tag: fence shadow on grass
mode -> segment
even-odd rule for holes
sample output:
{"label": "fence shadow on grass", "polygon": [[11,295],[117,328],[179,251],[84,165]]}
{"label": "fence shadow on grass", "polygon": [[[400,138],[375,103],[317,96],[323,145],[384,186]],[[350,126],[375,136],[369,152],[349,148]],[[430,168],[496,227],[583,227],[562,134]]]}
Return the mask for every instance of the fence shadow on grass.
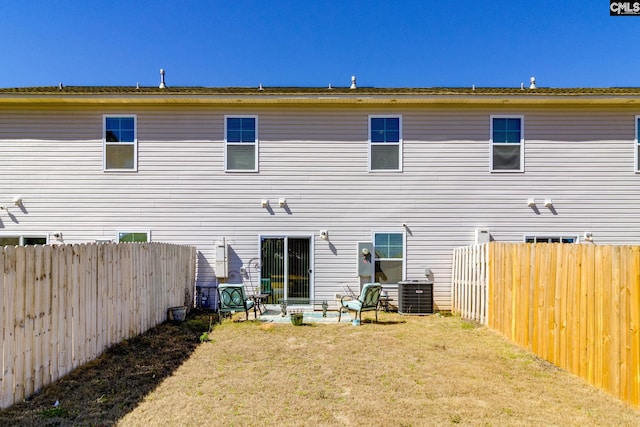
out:
{"label": "fence shadow on grass", "polygon": [[31,398],[0,412],[0,425],[27,425],[42,426],[65,425],[113,425],[138,405],[144,398],[188,359],[200,342],[199,336],[206,331],[215,320],[209,313],[191,312],[184,322],[165,322],[139,336],[122,342],[113,346],[95,360],[75,370],[57,382],[49,386]]}

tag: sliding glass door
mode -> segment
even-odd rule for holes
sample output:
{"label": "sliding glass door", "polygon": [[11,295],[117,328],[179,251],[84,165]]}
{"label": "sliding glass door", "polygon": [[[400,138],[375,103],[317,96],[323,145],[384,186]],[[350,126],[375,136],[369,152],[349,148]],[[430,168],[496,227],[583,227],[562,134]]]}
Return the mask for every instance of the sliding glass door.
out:
{"label": "sliding glass door", "polygon": [[272,304],[278,304],[284,299],[301,303],[308,303],[311,298],[311,237],[275,236],[277,237],[261,237],[261,279],[269,279],[271,287],[271,294],[266,302]]}

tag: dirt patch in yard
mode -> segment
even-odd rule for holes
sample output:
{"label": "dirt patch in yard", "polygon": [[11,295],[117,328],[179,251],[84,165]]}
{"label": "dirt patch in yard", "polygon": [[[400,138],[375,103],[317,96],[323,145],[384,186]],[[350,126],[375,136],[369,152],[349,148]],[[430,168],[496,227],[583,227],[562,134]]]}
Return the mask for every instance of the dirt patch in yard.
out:
{"label": "dirt patch in yard", "polygon": [[0,412],[0,426],[61,426],[82,425],[105,426],[114,424],[139,404],[141,400],[153,390],[187,360],[200,342],[199,337],[209,326],[209,316],[201,313],[193,313],[186,322],[166,322],[137,337],[125,341],[109,349],[97,359],[75,370],[61,380],[43,390],[38,394],[6,410]]}

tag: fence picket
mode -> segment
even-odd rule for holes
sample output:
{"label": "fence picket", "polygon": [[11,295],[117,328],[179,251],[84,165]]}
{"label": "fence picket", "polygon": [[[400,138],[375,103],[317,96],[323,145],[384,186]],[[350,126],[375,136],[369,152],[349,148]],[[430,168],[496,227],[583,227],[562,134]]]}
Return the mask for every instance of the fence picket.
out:
{"label": "fence picket", "polygon": [[53,249],[50,254],[51,258],[50,263],[51,308],[51,329],[48,350],[50,361],[50,367],[49,371],[50,377],[50,381],[53,382],[60,378],[59,371],[59,350],[60,328],[60,319],[61,321],[60,310],[61,302],[59,272],[59,260],[60,250],[53,251]]}
{"label": "fence picket", "polygon": [[3,310],[2,314],[3,334],[3,346],[2,393],[2,397],[1,402],[4,408],[15,402],[15,365],[14,360],[16,351],[15,338],[16,327],[15,306],[15,275],[16,271],[15,260],[15,247],[6,247],[2,254],[2,263],[3,285]]}
{"label": "fence picket", "polygon": [[24,273],[24,280],[26,284],[24,291],[24,324],[23,328],[25,352],[23,356],[24,382],[24,397],[34,394],[34,379],[37,369],[35,361],[35,349],[37,341],[34,335],[36,331],[35,326],[36,317],[35,310],[36,297],[35,268],[35,255],[33,246],[19,247],[19,250],[23,253]]}
{"label": "fence picket", "polygon": [[44,332],[41,339],[43,372],[42,381],[42,387],[52,383],[52,363],[51,344],[54,340],[54,315],[55,311],[52,280],[52,247],[48,245],[40,246],[42,259],[41,284],[42,289],[43,313],[43,328]]}
{"label": "fence picket", "polygon": [[[16,351],[14,355],[14,399],[21,400],[25,398],[25,381],[27,381],[27,374],[24,370],[26,352],[28,351],[25,344],[25,327],[26,319],[25,306],[26,288],[23,286],[16,286],[15,299],[15,332],[14,343]],[[17,247],[15,250],[15,271],[14,284],[26,282],[25,273],[25,256],[24,247]]]}
{"label": "fence picket", "polygon": [[43,365],[43,344],[47,338],[46,334],[47,330],[45,326],[44,313],[45,309],[44,293],[46,292],[43,285],[43,246],[35,246],[31,247],[34,253],[34,304],[33,313],[35,314],[33,335],[34,339],[33,345],[34,351],[34,376],[33,384],[34,392],[38,392],[42,389],[43,385],[44,366]]}
{"label": "fence picket", "polygon": [[628,296],[629,306],[629,335],[628,366],[630,367],[627,378],[628,378],[629,396],[628,401],[636,406],[640,406],[640,247],[633,247],[633,270],[631,273],[632,277],[630,281],[629,298]]}
{"label": "fence picket", "polygon": [[610,319],[609,328],[609,350],[606,357],[608,361],[609,381],[604,387],[616,395],[620,394],[620,367],[621,363],[620,358],[621,341],[620,340],[620,293],[622,285],[621,274],[622,269],[621,264],[621,246],[613,246],[611,262],[612,266],[612,275],[611,286],[609,287],[610,297],[610,304],[607,310],[607,315]]}

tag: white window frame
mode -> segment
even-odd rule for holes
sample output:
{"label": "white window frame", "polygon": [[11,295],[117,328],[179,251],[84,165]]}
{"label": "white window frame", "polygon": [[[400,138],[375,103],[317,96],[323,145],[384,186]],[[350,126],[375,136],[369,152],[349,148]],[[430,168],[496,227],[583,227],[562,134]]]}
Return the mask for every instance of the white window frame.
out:
{"label": "white window frame", "polygon": [[[118,243],[122,243],[120,241],[120,234],[123,233],[129,233],[146,234],[147,236],[147,240],[146,244],[151,242],[151,231],[147,229],[118,229],[115,233],[115,237],[114,242]],[[124,242],[127,243],[129,242]]]}
{"label": "white window frame", "polygon": [[48,234],[29,234],[1,233],[0,238],[17,238],[19,242],[18,246],[26,246],[25,239],[35,238],[40,239],[44,239],[46,240],[45,244],[47,244],[51,241]]}
{"label": "white window frame", "polygon": [[[104,114],[102,120],[103,130],[102,128],[103,151],[103,172],[137,172],[138,168],[138,149],[137,116],[136,114]],[[106,122],[108,118],[133,118],[134,122],[134,137],[132,142],[128,141],[122,142],[107,142],[106,133]],[[133,168],[127,169],[123,169],[107,168],[107,145],[133,145]]]}
{"label": "white window frame", "polygon": [[[258,115],[224,115],[224,143],[225,148],[224,153],[224,166],[225,172],[243,173],[259,172],[259,166],[258,150],[259,142],[259,122]],[[246,146],[252,143],[247,142],[227,142],[227,131],[228,119],[231,118],[253,118],[255,121],[255,140],[253,144],[254,146],[254,155],[255,167],[252,169],[229,169],[228,164],[228,145],[237,145]]]}
{"label": "white window frame", "polygon": [[[402,115],[394,114],[377,114],[368,116],[368,134],[367,138],[368,142],[368,172],[402,172],[403,168],[403,124]],[[397,118],[399,121],[399,139],[397,143],[385,142],[371,142],[372,120],[375,118]],[[398,149],[398,169],[372,169],[372,146],[374,145],[385,145],[383,146],[397,145]]]}
{"label": "white window frame", "polygon": [[[562,239],[573,239],[573,244],[579,243],[579,236],[575,234],[569,233],[564,233],[560,234],[556,233],[530,233],[532,234],[527,234],[523,236],[523,242],[528,243],[538,243],[536,239],[557,239],[560,241],[556,243],[562,243]],[[532,242],[528,242],[528,240],[535,240]],[[543,243],[549,243],[547,242],[540,242]]]}
{"label": "white window frame", "polygon": [[[525,158],[524,154],[525,148],[524,123],[524,115],[490,115],[490,171],[493,173],[523,173],[525,170],[525,163],[524,165]],[[498,145],[511,146],[515,145],[515,143],[494,143],[493,138],[493,123],[494,119],[520,119],[520,141],[519,145],[520,149],[520,169],[494,169],[494,160],[493,156],[494,148],[494,144]]]}
{"label": "white window frame", "polygon": [[398,258],[378,258],[376,252],[376,235],[381,234],[402,234],[402,247],[403,251],[402,264],[402,275],[401,280],[406,280],[407,258],[407,235],[406,231],[388,230],[373,230],[371,236],[371,242],[373,250],[372,259],[372,267],[374,276],[372,276],[372,282],[375,281],[375,263],[378,261],[398,261]]}
{"label": "white window frame", "polygon": [[640,173],[640,146],[639,148],[640,141],[638,138],[638,132],[640,131],[640,127],[638,122],[640,121],[640,115],[636,115],[635,120],[634,151],[634,170],[636,174]]}

